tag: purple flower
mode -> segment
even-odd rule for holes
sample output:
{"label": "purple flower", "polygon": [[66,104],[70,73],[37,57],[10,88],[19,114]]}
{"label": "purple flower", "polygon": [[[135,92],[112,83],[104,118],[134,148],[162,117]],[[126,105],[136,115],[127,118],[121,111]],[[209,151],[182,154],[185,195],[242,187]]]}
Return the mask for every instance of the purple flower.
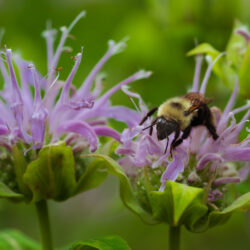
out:
{"label": "purple flower", "polygon": [[[142,130],[151,124],[150,118],[146,121],[144,126],[137,125],[124,130],[121,136],[121,140],[122,144],[117,149],[116,153],[124,156],[120,159],[120,163],[125,169],[129,175],[134,176],[138,169],[144,167],[148,167],[160,174],[160,181],[157,187],[160,191],[164,191],[166,184],[168,180],[176,181],[190,185],[209,189],[207,202],[213,202],[220,199],[223,193],[223,186],[228,183],[237,183],[245,179],[249,172],[250,150],[249,144],[250,136],[239,142],[239,135],[248,119],[250,115],[250,102],[239,108],[233,109],[239,89],[237,80],[234,90],[223,112],[215,106],[211,108],[216,129],[219,136],[218,140],[213,140],[204,126],[201,126],[193,128],[190,136],[180,145],[173,151],[173,157],[170,156],[169,148],[165,154],[166,141],[158,141],[155,128],[151,137],[148,133],[148,130]],[[224,54],[220,54],[214,61],[208,56],[208,67],[203,80],[199,89],[199,79],[202,62],[202,55],[197,56],[195,74],[193,83],[192,92],[198,92],[205,94],[206,87],[214,64]],[[127,93],[128,95],[138,99],[140,104],[140,110],[137,108],[141,118],[147,113],[147,109],[140,96],[133,93]],[[234,117],[237,113],[245,111],[247,110],[241,121],[237,123]],[[169,146],[173,138],[173,134],[169,139]]]}
{"label": "purple flower", "polygon": [[[12,54],[11,48],[1,51],[0,66],[0,71],[4,80],[4,88],[0,93],[1,97],[0,106],[1,117],[0,122],[0,144],[9,149],[17,142],[21,140],[27,149],[40,149],[46,144],[54,143],[60,140],[65,140],[77,150],[87,148],[93,153],[98,147],[98,136],[108,136],[120,141],[120,134],[106,124],[107,118],[114,118],[117,120],[125,122],[131,127],[135,126],[139,121],[141,115],[131,109],[121,106],[113,106],[110,102],[110,97],[117,91],[124,86],[136,80],[148,77],[151,73],[142,70],[137,72],[119,83],[100,96],[102,79],[99,77],[99,73],[105,63],[114,55],[121,52],[125,48],[126,44],[122,41],[118,43],[109,40],[108,46],[108,50],[92,70],[83,82],[80,88],[76,90],[72,82],[77,71],[80,65],[83,53],[83,49],[73,58],[74,62],[73,68],[65,81],[59,80],[60,73],[57,69],[58,62],[62,53],[66,50],[64,46],[66,40],[75,24],[86,14],[82,12],[76,18],[69,27],[61,27],[61,37],[58,46],[54,50],[54,42],[56,34],[56,30],[49,28],[43,34],[47,43],[48,72],[45,77],[40,74],[32,63],[25,61],[18,56]],[[17,72],[20,76],[20,82],[16,76]],[[31,87],[34,89],[34,95],[32,94]],[[14,65],[18,67],[14,71]]]}

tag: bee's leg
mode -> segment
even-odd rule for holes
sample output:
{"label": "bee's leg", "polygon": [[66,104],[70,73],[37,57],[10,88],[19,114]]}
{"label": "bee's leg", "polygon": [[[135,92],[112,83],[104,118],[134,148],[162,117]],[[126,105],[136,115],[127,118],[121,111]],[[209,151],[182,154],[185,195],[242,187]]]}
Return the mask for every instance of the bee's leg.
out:
{"label": "bee's leg", "polygon": [[151,109],[146,115],[146,117],[145,115],[139,124],[140,125],[142,125],[149,117],[153,115],[158,108],[159,107],[155,107]]}
{"label": "bee's leg", "polygon": [[192,127],[192,125],[189,125],[183,132],[183,133],[180,139],[176,140],[174,139],[171,145],[172,150],[173,149],[182,143],[184,139],[186,139],[190,134]]}
{"label": "bee's leg", "polygon": [[215,127],[211,121],[209,120],[205,122],[205,125],[209,132],[212,136],[215,141],[218,137],[219,137],[216,131]]}
{"label": "bee's leg", "polygon": [[176,143],[182,139],[180,139],[177,141],[177,140],[180,134],[180,130],[178,127],[175,131],[175,135],[173,140],[171,144],[170,151],[171,156],[172,158],[172,153],[173,149],[178,145],[175,145]]}
{"label": "bee's leg", "polygon": [[216,129],[212,121],[212,115],[211,110],[207,107],[208,108],[204,109],[204,114],[203,116],[204,122],[203,124],[205,125],[209,132],[212,136],[215,141],[218,137],[219,137],[216,132]]}

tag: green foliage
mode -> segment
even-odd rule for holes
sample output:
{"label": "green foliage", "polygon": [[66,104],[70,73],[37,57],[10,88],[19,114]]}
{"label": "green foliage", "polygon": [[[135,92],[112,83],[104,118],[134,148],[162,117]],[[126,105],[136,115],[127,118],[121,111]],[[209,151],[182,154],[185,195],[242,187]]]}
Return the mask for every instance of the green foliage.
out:
{"label": "green foliage", "polygon": [[37,202],[43,199],[54,199],[60,201],[64,200],[72,196],[74,190],[76,186],[75,174],[74,159],[71,147],[66,146],[65,142],[59,142],[59,143],[43,147],[39,153],[38,158],[30,163],[27,168],[23,176],[23,180],[25,184],[29,187],[33,195],[32,202]]}
{"label": "green foliage", "polygon": [[107,175],[107,172],[101,168],[103,167],[99,165],[103,163],[93,161],[95,162],[88,163],[90,164],[87,166],[86,170],[81,176],[74,190],[74,194],[76,194],[87,191],[87,190],[92,189],[100,185],[105,179]]}
{"label": "green foliage", "polygon": [[179,183],[168,181],[165,188],[165,192],[153,191],[150,194],[150,201],[152,209],[152,215],[154,219],[160,222],[165,222],[172,226],[178,226],[182,224],[188,223],[192,223],[196,219],[198,215],[203,216],[207,211],[207,207],[202,204],[202,199],[204,194],[204,190],[199,188],[191,187]]}
{"label": "green foliage", "polygon": [[131,249],[127,244],[121,237],[117,236],[107,236],[105,237],[97,238],[89,240],[83,241],[79,241],[74,243],[70,248],[66,248],[65,250],[67,249],[74,250],[127,250]]}
{"label": "green foliage", "polygon": [[16,250],[20,249],[21,250],[40,250],[40,247],[36,242],[29,238],[24,235],[23,234],[16,230],[5,230],[0,233],[0,249],[3,250]]}
{"label": "green foliage", "polygon": [[128,178],[119,165],[114,160],[107,156],[95,154],[84,156],[87,157],[94,157],[95,161],[92,163],[96,170],[99,169],[107,170],[108,173],[118,177],[120,184],[120,195],[123,202],[130,210],[138,215],[144,222],[152,224],[161,223],[166,223],[172,226],[176,226],[185,225],[187,229],[193,232],[201,232],[217,225],[225,223],[232,213],[237,210],[246,210],[250,209],[250,192],[241,196],[226,208],[221,211],[217,211],[204,204],[205,193],[204,189],[189,186],[171,181],[167,182],[164,192],[154,191],[148,186],[145,188],[148,199],[143,201],[148,203],[147,205],[139,203],[140,197],[136,197],[139,193],[132,189]]}
{"label": "green foliage", "polygon": [[[233,89],[236,81],[239,81],[240,88],[240,92],[244,97],[249,98],[250,96],[250,78],[249,74],[250,62],[250,43],[247,44],[245,40],[242,35],[237,34],[236,30],[240,28],[245,28],[240,22],[236,21],[230,38],[226,47],[226,57],[218,61],[213,67],[213,71],[221,78],[225,85],[231,89]],[[211,56],[213,60],[221,53],[208,43],[202,43],[187,53],[188,56],[203,54]]]}

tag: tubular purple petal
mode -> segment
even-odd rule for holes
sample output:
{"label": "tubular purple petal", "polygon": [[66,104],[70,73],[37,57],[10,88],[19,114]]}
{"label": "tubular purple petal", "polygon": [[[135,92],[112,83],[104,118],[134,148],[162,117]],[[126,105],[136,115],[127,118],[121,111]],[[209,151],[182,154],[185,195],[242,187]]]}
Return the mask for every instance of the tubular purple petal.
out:
{"label": "tubular purple petal", "polygon": [[53,48],[55,37],[57,31],[53,29],[51,29],[51,23],[49,22],[47,22],[47,30],[45,30],[42,34],[42,36],[46,39],[47,53],[47,60],[48,72],[50,71],[51,67],[51,65],[50,65],[52,61],[54,53]]}
{"label": "tubular purple petal", "polygon": [[96,106],[96,107],[100,107],[101,106],[118,90],[123,86],[137,80],[149,77],[151,74],[151,72],[142,70],[137,72],[123,81],[116,85],[108,91],[97,101]]}
{"label": "tubular purple petal", "polygon": [[223,162],[223,158],[219,155],[215,153],[208,153],[204,155],[199,161],[196,168],[197,171],[201,171],[202,170],[206,167],[207,163],[211,162],[212,161]]}
{"label": "tubular purple petal", "polygon": [[161,178],[161,186],[159,190],[160,191],[164,191],[166,185],[166,181],[169,180],[175,181],[177,178],[179,173],[181,173],[184,171],[184,167],[185,167],[183,162],[182,158],[181,158],[176,154],[175,156],[174,154],[173,160],[167,167],[163,174]]}
{"label": "tubular purple petal", "polygon": [[[49,68],[50,75],[49,79],[49,83],[50,85],[52,80],[53,81],[53,75],[57,66],[57,64],[62,53],[64,44],[70,32],[74,26],[81,18],[85,16],[85,12],[83,11],[73,20],[69,27],[70,28],[65,27],[61,27],[62,35],[59,43],[50,65],[50,70]],[[52,79],[51,78],[52,76]]]}
{"label": "tubular purple petal", "polygon": [[78,68],[81,61],[82,56],[82,52],[77,54],[76,59],[74,66],[65,83],[63,88],[59,102],[67,103],[69,100],[69,92],[70,86],[74,77],[76,73]]}
{"label": "tubular purple petal", "polygon": [[239,170],[239,175],[241,182],[244,181],[248,178],[250,171],[250,162],[247,162],[244,167]]}
{"label": "tubular purple petal", "polygon": [[243,36],[247,44],[249,43],[250,39],[250,33],[244,28],[240,28],[238,29],[234,32],[242,36],[242,38]]}
{"label": "tubular purple petal", "polygon": [[230,145],[232,146],[228,146],[222,156],[223,156],[224,159],[228,161],[250,161],[250,147],[246,148],[239,147],[236,145]]}
{"label": "tubular purple petal", "polygon": [[13,102],[19,102],[17,103],[22,104],[23,102],[21,96],[20,89],[19,89],[17,81],[14,70],[11,60],[11,51],[10,49],[6,49],[6,56],[9,69],[10,73],[11,82],[12,84],[13,98]]}
{"label": "tubular purple petal", "polygon": [[98,140],[96,134],[91,126],[90,127],[87,123],[80,121],[68,121],[63,123],[57,128],[57,132],[61,134],[67,132],[72,132],[80,134],[88,140],[90,144],[90,151],[92,152],[96,151],[96,150],[98,146]]}
{"label": "tubular purple petal", "polygon": [[111,137],[120,142],[120,134],[118,132],[111,128],[104,126],[94,126],[93,129],[98,136],[106,136]]}
{"label": "tubular purple petal", "polygon": [[4,124],[0,123],[0,136],[3,135],[5,135],[9,133],[9,131],[8,127]]}
{"label": "tubular purple petal", "polygon": [[200,92],[200,93],[205,94],[207,84],[211,73],[212,69],[215,64],[219,59],[220,57],[224,55],[224,53],[220,53],[215,59],[213,62],[212,59],[209,63],[208,67],[203,80],[201,85]]}
{"label": "tubular purple petal", "polygon": [[124,122],[131,128],[132,127],[138,125],[141,118],[141,115],[139,114],[135,111],[126,107],[122,106],[112,106],[107,108],[103,107],[99,107],[99,109],[96,108],[96,105],[94,105],[93,109],[79,117],[79,119],[86,119],[93,118],[97,116],[109,118],[112,118],[119,121]]}
{"label": "tubular purple petal", "polygon": [[230,183],[238,183],[240,182],[240,178],[236,177],[222,177],[217,179],[213,182],[213,186],[219,186],[223,184]]}
{"label": "tubular purple petal", "polygon": [[125,47],[125,43],[124,42],[120,42],[116,44],[113,42],[111,43],[109,43],[109,48],[107,52],[105,54],[95,66],[91,72],[89,74],[83,83],[77,94],[77,97],[85,97],[85,95],[89,95],[92,84],[98,73],[104,65],[112,55],[116,54],[117,50],[122,47]]}
{"label": "tubular purple petal", "polygon": [[139,126],[136,126],[130,129],[126,129],[122,132],[121,137],[121,141],[125,147],[131,146],[130,145],[131,143],[133,138],[137,136],[142,131],[143,127],[138,125]]}
{"label": "tubular purple petal", "polygon": [[35,148],[40,148],[43,146],[45,134],[45,121],[47,116],[47,112],[44,110],[40,110],[36,112],[33,113],[30,124],[30,130],[32,134],[32,138]]}
{"label": "tubular purple petal", "polygon": [[153,169],[158,167],[164,159],[165,159],[169,156],[169,152],[168,152],[163,155],[156,161],[152,164],[152,167]]}
{"label": "tubular purple petal", "polygon": [[193,82],[192,92],[198,92],[199,90],[199,88],[200,74],[203,58],[203,56],[201,55],[197,55],[196,57],[196,61],[195,72]]}

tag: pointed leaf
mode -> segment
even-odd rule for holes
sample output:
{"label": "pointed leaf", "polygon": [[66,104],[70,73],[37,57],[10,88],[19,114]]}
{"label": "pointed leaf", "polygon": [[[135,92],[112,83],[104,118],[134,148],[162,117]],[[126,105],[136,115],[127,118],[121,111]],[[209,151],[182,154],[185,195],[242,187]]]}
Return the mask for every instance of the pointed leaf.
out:
{"label": "pointed leaf", "polygon": [[0,233],[0,249],[3,250],[39,250],[41,249],[39,245],[34,240],[30,239],[21,233],[15,230],[5,230]]}
{"label": "pointed leaf", "polygon": [[[213,70],[223,81],[226,85],[227,86],[231,86],[230,81],[231,76],[229,75],[228,74],[228,73],[232,74],[235,72],[228,66],[224,58],[220,58],[213,66]],[[218,57],[221,52],[215,49],[214,47],[207,43],[202,43],[187,53],[187,56],[192,56],[196,55],[203,54],[211,56],[212,60],[215,60],[217,56]]]}
{"label": "pointed leaf", "polygon": [[228,61],[230,65],[232,65],[237,69],[239,69],[242,63],[243,58],[243,54],[245,50],[246,46],[246,42],[243,36],[240,35],[236,33],[236,30],[242,27],[245,27],[237,20],[236,20],[230,37],[227,45],[226,52],[226,56]]}
{"label": "pointed leaf", "polygon": [[109,236],[105,237],[99,238],[83,241],[80,241],[76,242],[69,248],[66,249],[75,250],[92,250],[90,249],[97,250],[129,250],[131,249],[128,245],[121,237],[117,236]]}
{"label": "pointed leaf", "polygon": [[207,211],[206,206],[202,206],[202,198],[204,193],[203,189],[192,187],[172,181],[168,181],[165,188],[164,192],[154,191],[150,192],[150,201],[152,209],[153,217],[156,221],[165,222],[173,226],[177,226],[182,224],[186,221],[193,222],[189,220],[191,215],[195,214],[196,216],[191,217],[195,220],[197,220],[197,215],[201,216]]}
{"label": "pointed leaf", "polygon": [[23,180],[23,175],[25,172],[27,167],[27,163],[24,156],[23,152],[20,151],[17,144],[12,147],[12,153],[14,161],[14,165],[16,176],[17,181],[20,192],[21,192],[28,197],[29,199],[31,194],[30,191],[24,183]]}
{"label": "pointed leaf", "polygon": [[204,54],[209,55],[214,59],[221,53],[210,45],[211,44],[205,43],[203,43],[199,45],[187,53],[187,56],[192,56],[200,54]]}
{"label": "pointed leaf", "polygon": [[243,61],[241,67],[240,66],[239,76],[240,82],[239,80],[240,86],[240,93],[244,96],[248,98],[250,98],[250,73],[249,75],[250,69],[250,43],[248,43],[247,49],[245,53]]}
{"label": "pointed leaf", "polygon": [[202,217],[193,225],[188,229],[194,232],[202,232],[212,227],[225,223],[230,217],[232,213],[236,211],[241,210],[245,211],[250,209],[250,192],[247,193],[237,198],[233,203],[223,210],[221,211],[214,211],[210,212],[207,216]]}
{"label": "pointed leaf", "polygon": [[100,185],[105,179],[107,175],[107,171],[100,166],[100,162],[98,161],[94,161],[90,163],[89,164],[87,168],[87,169],[81,177],[77,183],[74,193],[75,194],[76,194],[87,191],[87,190],[92,189]]}
{"label": "pointed leaf", "polygon": [[33,194],[32,202],[36,202],[45,199],[54,199],[60,201],[66,199],[72,195],[76,185],[75,176],[74,158],[71,147],[65,145],[65,142],[61,142],[51,145],[45,146],[41,149],[39,153],[38,158],[29,164],[23,177],[24,182],[31,190]]}
{"label": "pointed leaf", "polygon": [[5,183],[0,182],[0,198],[6,198],[10,199],[14,201],[20,201],[24,200],[24,196],[22,194],[16,193],[9,188],[9,187],[4,184]]}

